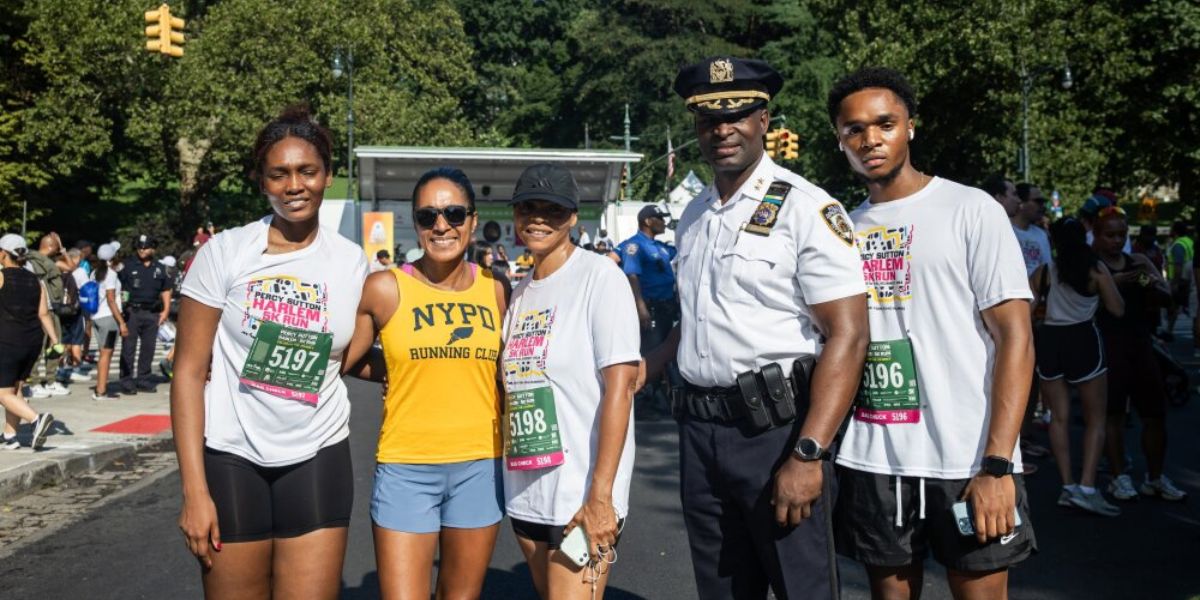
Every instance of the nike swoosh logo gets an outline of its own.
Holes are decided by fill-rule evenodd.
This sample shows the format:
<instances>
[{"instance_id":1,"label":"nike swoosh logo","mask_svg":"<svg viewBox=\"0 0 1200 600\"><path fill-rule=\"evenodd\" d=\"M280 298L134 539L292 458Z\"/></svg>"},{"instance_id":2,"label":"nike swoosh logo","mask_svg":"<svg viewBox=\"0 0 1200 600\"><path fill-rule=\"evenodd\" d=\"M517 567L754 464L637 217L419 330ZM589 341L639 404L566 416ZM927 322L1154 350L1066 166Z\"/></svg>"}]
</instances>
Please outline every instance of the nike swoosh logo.
<instances>
[{"instance_id":1,"label":"nike swoosh logo","mask_svg":"<svg viewBox=\"0 0 1200 600\"><path fill-rule=\"evenodd\" d=\"M1018 536L1018 532L1014 530L1012 533L1002 536L999 541L1001 545L1006 545Z\"/></svg>"}]
</instances>

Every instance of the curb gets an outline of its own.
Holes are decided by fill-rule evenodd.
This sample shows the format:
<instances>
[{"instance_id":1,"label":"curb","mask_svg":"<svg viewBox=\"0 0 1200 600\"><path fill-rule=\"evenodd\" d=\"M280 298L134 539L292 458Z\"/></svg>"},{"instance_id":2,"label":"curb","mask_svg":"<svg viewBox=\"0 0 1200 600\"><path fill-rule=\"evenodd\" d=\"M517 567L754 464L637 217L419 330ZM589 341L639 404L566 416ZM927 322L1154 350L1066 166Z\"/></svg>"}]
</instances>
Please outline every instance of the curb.
<instances>
[{"instance_id":1,"label":"curb","mask_svg":"<svg viewBox=\"0 0 1200 600\"><path fill-rule=\"evenodd\" d=\"M171 446L174 437L168 435L117 442L107 442L76 450L65 450L45 458L38 459L0 474L0 503L6 502L33 490L59 484L78 475L97 471L123 458L129 458L143 450L154 450Z\"/></svg>"}]
</instances>

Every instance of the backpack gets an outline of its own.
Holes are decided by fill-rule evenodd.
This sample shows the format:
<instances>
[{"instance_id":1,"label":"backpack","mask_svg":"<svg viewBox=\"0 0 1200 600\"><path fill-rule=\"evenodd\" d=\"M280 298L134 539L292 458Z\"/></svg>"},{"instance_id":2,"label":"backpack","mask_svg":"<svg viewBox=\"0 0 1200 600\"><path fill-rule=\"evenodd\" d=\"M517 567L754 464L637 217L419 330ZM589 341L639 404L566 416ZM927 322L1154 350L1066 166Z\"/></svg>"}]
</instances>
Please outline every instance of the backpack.
<instances>
[{"instance_id":1,"label":"backpack","mask_svg":"<svg viewBox=\"0 0 1200 600\"><path fill-rule=\"evenodd\" d=\"M63 292L61 298L61 302L52 303L52 307L57 315L68 318L77 316L80 310L79 299L79 290L73 276L69 273L65 273L60 276L62 280Z\"/></svg>"},{"instance_id":2,"label":"backpack","mask_svg":"<svg viewBox=\"0 0 1200 600\"><path fill-rule=\"evenodd\" d=\"M37 252L27 252L27 264L31 267L30 269L46 287L48 297L53 304L62 301L64 290L61 272L55 263L45 256Z\"/></svg>"},{"instance_id":3,"label":"backpack","mask_svg":"<svg viewBox=\"0 0 1200 600\"><path fill-rule=\"evenodd\" d=\"M99 292L100 288L99 284L94 280L88 280L78 291L78 299L80 307L90 316L96 314L100 306L100 296Z\"/></svg>"}]
</instances>

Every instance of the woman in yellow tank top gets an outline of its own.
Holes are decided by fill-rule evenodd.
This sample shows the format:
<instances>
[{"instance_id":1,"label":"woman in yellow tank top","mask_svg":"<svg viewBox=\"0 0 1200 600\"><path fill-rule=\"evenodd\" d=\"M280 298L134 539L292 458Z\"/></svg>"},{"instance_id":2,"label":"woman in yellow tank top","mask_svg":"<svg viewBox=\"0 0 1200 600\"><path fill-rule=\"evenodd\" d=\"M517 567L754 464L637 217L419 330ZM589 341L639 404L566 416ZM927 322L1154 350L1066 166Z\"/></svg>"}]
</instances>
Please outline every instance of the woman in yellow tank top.
<instances>
[{"instance_id":1,"label":"woman in yellow tank top","mask_svg":"<svg viewBox=\"0 0 1200 600\"><path fill-rule=\"evenodd\" d=\"M354 374L379 381L386 372L387 387L371 507L378 572L384 598L429 597L433 558L440 542L441 556L437 588L437 597L479 597L504 509L498 463L501 449L496 371L506 299L503 287L493 279L490 272L464 260L476 226L473 187L461 170L442 167L424 173L414 188L413 217L424 256L414 264L369 275L364 287L355 334L344 361ZM382 344L385 366L375 357L364 360L377 334Z\"/></svg>"}]
</instances>

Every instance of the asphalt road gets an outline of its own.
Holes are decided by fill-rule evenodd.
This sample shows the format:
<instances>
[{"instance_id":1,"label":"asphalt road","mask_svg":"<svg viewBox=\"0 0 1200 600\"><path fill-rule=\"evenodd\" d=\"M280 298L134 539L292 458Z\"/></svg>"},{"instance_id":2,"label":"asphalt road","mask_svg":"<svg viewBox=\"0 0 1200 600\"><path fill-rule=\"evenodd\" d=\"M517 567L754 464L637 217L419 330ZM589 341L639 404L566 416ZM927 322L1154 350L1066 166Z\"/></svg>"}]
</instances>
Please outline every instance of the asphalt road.
<instances>
[{"instance_id":1,"label":"asphalt road","mask_svg":"<svg viewBox=\"0 0 1200 600\"><path fill-rule=\"evenodd\" d=\"M1187 599L1200 596L1200 571L1195 568L1200 553L1200 520L1193 504L1171 504L1147 498L1124 506L1125 513L1117 519L1106 519L1055 507L1058 485L1052 462L1042 459L1042 472L1030 479L1033 517L1042 553L1012 571L1011 597L1040 599L1109 598ZM74 524L24 548L0 563L0 598L199 598L202 594L195 562L184 548L175 525L179 502L179 475L170 475L106 504ZM696 596L683 526L679 511L675 425L670 420L641 420L637 425L638 455L631 500L632 508L607 596L616 600L638 598L690 598ZM352 449L356 484L355 508L343 578L343 599L378 598L378 588L367 508L373 467L373 452L380 411L378 387L353 381ZM1200 495L1200 437L1196 436L1200 401L1171 411L1171 473L1181 487ZM510 530L505 524L486 580L485 597L507 599L535 598L528 575ZM843 598L868 598L862 570L850 561L842 561ZM924 598L949 598L941 570L930 561Z\"/></svg>"}]
</instances>

